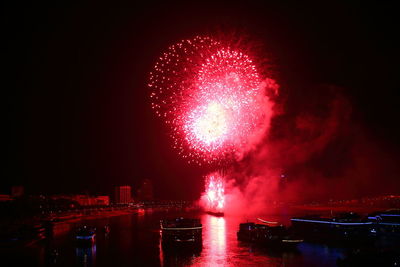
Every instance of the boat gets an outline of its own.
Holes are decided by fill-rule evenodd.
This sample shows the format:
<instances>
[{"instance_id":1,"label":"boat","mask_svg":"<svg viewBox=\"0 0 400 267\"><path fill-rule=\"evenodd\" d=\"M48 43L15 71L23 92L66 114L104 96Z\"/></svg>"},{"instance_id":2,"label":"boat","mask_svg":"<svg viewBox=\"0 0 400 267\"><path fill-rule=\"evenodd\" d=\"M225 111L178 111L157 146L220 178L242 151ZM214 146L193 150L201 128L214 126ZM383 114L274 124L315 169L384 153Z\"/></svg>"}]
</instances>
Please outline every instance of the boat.
<instances>
[{"instance_id":1,"label":"boat","mask_svg":"<svg viewBox=\"0 0 400 267\"><path fill-rule=\"evenodd\" d=\"M167 245L174 244L176 245L181 244L185 244L202 245L202 225L199 219L193 219L185 218L179 217L181 218L162 220L160 222L161 236L163 244L169 244Z\"/></svg>"},{"instance_id":2,"label":"boat","mask_svg":"<svg viewBox=\"0 0 400 267\"><path fill-rule=\"evenodd\" d=\"M290 230L283 225L276 222L272 222L261 220L264 223L256 223L252 222L242 223L239 226L239 231L237 232L237 236L238 240L243 241L249 242L261 245L270 246L277 248L292 248L296 247L299 243L303 242L303 239L297 238L290 232Z\"/></svg>"},{"instance_id":3,"label":"boat","mask_svg":"<svg viewBox=\"0 0 400 267\"><path fill-rule=\"evenodd\" d=\"M96 228L87 226L85 224L85 226L78 228L75 234L75 237L76 241L82 244L91 244L95 241L96 233Z\"/></svg>"},{"instance_id":4,"label":"boat","mask_svg":"<svg viewBox=\"0 0 400 267\"><path fill-rule=\"evenodd\" d=\"M302 236L307 241L321 241L325 243L334 242L360 242L371 241L372 236L371 231L374 223L363 218L359 215L352 212L344 213L331 217L325 217L317 215L311 215L300 217L291 218L292 226L294 232Z\"/></svg>"},{"instance_id":5,"label":"boat","mask_svg":"<svg viewBox=\"0 0 400 267\"><path fill-rule=\"evenodd\" d=\"M218 217L223 217L224 216L224 212L218 212L210 211L206 211L207 214Z\"/></svg>"},{"instance_id":6,"label":"boat","mask_svg":"<svg viewBox=\"0 0 400 267\"><path fill-rule=\"evenodd\" d=\"M371 228L371 233L373 233L377 235L381 235L400 238L400 210L398 209L394 209L390 210L382 211L375 212L371 214L368 215L368 220L374 223L374 227Z\"/></svg>"}]
</instances>

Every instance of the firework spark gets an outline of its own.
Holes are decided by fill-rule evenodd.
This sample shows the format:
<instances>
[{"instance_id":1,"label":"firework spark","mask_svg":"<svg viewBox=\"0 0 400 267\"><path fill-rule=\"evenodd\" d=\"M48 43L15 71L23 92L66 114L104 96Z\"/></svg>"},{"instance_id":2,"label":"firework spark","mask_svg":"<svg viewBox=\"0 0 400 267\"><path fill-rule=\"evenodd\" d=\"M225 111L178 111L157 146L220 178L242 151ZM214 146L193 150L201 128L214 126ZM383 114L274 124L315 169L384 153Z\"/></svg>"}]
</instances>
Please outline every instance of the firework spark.
<instances>
[{"instance_id":1,"label":"firework spark","mask_svg":"<svg viewBox=\"0 0 400 267\"><path fill-rule=\"evenodd\" d=\"M205 183L206 181L205 190L205 198L206 202L205 207L206 210L211 212L220 213L224 211L225 201L225 193L224 195L225 188L223 176L222 176L218 173L213 173L207 176L206 175Z\"/></svg>"},{"instance_id":2,"label":"firework spark","mask_svg":"<svg viewBox=\"0 0 400 267\"><path fill-rule=\"evenodd\" d=\"M153 100L152 107L157 115L163 118L171 128L171 135L174 141L174 146L189 162L202 160L208 162L234 158L236 154L241 154L250 141L253 135L265 129L264 125L268 122L268 111L265 107L266 100L265 87L254 63L247 55L238 50L233 50L227 45L207 37L197 37L191 40L184 40L170 47L159 59L150 75L149 85L152 89L151 96Z\"/></svg>"}]
</instances>

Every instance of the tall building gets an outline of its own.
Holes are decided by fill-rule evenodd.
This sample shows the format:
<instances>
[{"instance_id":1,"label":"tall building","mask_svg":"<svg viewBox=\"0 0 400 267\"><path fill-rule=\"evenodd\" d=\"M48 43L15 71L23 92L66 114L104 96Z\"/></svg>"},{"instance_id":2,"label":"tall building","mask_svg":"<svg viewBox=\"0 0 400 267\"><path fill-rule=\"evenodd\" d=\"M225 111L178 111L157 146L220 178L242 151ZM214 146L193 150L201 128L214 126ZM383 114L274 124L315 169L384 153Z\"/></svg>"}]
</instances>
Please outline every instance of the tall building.
<instances>
[{"instance_id":1,"label":"tall building","mask_svg":"<svg viewBox=\"0 0 400 267\"><path fill-rule=\"evenodd\" d=\"M127 185L123 186L117 186L115 189L115 203L122 204L126 204L131 202L132 201L131 194L131 186Z\"/></svg>"}]
</instances>

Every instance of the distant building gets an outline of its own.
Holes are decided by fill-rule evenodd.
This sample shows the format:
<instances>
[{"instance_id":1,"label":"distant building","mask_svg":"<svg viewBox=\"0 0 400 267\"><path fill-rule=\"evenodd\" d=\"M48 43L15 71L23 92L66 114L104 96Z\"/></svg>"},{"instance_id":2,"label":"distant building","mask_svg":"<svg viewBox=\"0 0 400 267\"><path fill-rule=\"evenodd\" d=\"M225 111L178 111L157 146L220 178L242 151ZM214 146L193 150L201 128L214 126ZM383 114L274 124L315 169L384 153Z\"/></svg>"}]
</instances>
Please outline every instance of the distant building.
<instances>
[{"instance_id":1,"label":"distant building","mask_svg":"<svg viewBox=\"0 0 400 267\"><path fill-rule=\"evenodd\" d=\"M69 200L77 203L81 206L108 206L109 204L109 196L92 196L81 194L77 194L79 195L55 195L51 197L53 200L57 200L62 199Z\"/></svg>"},{"instance_id":2,"label":"distant building","mask_svg":"<svg viewBox=\"0 0 400 267\"><path fill-rule=\"evenodd\" d=\"M22 186L12 186L11 191L11 196L14 198L22 197L24 194L24 187Z\"/></svg>"},{"instance_id":3,"label":"distant building","mask_svg":"<svg viewBox=\"0 0 400 267\"><path fill-rule=\"evenodd\" d=\"M96 205L103 205L108 206L110 204L110 200L109 196L97 196L96 199L96 203L99 203Z\"/></svg>"},{"instance_id":4,"label":"distant building","mask_svg":"<svg viewBox=\"0 0 400 267\"><path fill-rule=\"evenodd\" d=\"M71 200L75 201L80 204L78 205L85 206L105 206L109 205L109 196L97 196L79 195L74 195L76 196L72 196Z\"/></svg>"},{"instance_id":5,"label":"distant building","mask_svg":"<svg viewBox=\"0 0 400 267\"><path fill-rule=\"evenodd\" d=\"M153 185L151 180L147 179L145 179L142 184L138 191L138 198L143 201L153 200L154 198Z\"/></svg>"},{"instance_id":6,"label":"distant building","mask_svg":"<svg viewBox=\"0 0 400 267\"><path fill-rule=\"evenodd\" d=\"M127 185L123 186L119 186L115 187L115 203L122 204L127 204L131 202L132 202L131 191L131 186Z\"/></svg>"}]
</instances>

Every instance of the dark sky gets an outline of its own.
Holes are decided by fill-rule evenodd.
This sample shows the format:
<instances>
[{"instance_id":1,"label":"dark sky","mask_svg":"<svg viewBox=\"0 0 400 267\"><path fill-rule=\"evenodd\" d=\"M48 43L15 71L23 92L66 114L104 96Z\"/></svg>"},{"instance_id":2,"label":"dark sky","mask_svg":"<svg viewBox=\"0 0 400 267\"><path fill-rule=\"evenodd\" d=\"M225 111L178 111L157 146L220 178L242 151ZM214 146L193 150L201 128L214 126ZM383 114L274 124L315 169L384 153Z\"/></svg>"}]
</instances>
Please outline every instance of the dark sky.
<instances>
[{"instance_id":1,"label":"dark sky","mask_svg":"<svg viewBox=\"0 0 400 267\"><path fill-rule=\"evenodd\" d=\"M309 84L332 84L343 88L353 107L353 117L390 155L397 156L400 142L398 92L400 82L399 69L398 15L394 6L383 1L374 3L339 1L333 4L314 3L274 4L245 1L241 4L204 2L175 4L143 4L147 1L137 1L141 3L124 6L83 4L47 5L40 4L5 6L1 8L2 89L5 119L3 125L3 172L0 184L0 193L8 193L11 185L23 184L30 193L88 192L93 193L110 193L115 184L131 184L136 188L145 177L153 180L158 198L198 198L202 185L201 175L208 171L203 168L186 164L170 146L166 130L158 118L150 110L149 89L145 86L149 71L160 53L171 44L183 38L189 38L199 34L212 34L223 29L244 32L266 46L273 59L279 82L286 98L307 101L296 88L307 90ZM322 92L307 92L318 95Z\"/></svg>"}]
</instances>

